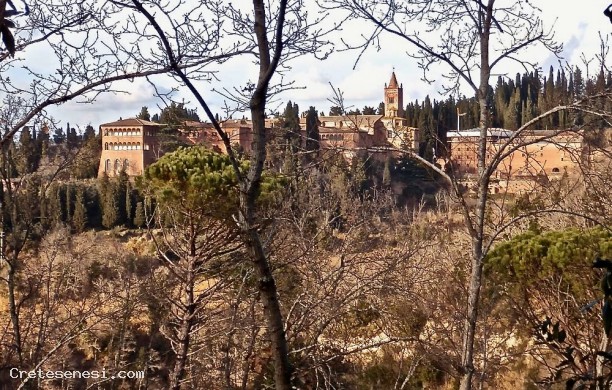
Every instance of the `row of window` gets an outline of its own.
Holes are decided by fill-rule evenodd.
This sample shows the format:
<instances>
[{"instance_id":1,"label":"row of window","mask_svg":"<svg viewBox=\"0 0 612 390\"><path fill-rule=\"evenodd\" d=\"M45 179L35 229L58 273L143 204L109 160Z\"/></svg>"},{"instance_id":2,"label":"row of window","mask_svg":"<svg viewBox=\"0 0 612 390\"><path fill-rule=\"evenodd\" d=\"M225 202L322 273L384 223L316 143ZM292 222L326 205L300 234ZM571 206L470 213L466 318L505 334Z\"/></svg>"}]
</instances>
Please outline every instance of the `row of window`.
<instances>
[{"instance_id":1,"label":"row of window","mask_svg":"<svg viewBox=\"0 0 612 390\"><path fill-rule=\"evenodd\" d=\"M110 143L106 142L104 145L104 150L140 150L141 148L141 143L139 142L117 143ZM144 144L144 150L149 150L149 144Z\"/></svg>"},{"instance_id":2,"label":"row of window","mask_svg":"<svg viewBox=\"0 0 612 390\"><path fill-rule=\"evenodd\" d=\"M344 136L340 134L322 134L321 137L322 140L341 141L344 140Z\"/></svg>"},{"instance_id":3,"label":"row of window","mask_svg":"<svg viewBox=\"0 0 612 390\"><path fill-rule=\"evenodd\" d=\"M133 128L135 129L104 129L104 136L140 136L141 134L141 129L137 129ZM154 132L150 131L146 131L143 133L147 136L152 136Z\"/></svg>"},{"instance_id":4,"label":"row of window","mask_svg":"<svg viewBox=\"0 0 612 390\"><path fill-rule=\"evenodd\" d=\"M129 160L127 159L123 160L123 162L119 159L115 159L114 164L112 162L109 158L105 162L105 169L104 167L105 172L110 173L112 170L114 173L118 173L123 169L127 170L129 166Z\"/></svg>"}]
</instances>

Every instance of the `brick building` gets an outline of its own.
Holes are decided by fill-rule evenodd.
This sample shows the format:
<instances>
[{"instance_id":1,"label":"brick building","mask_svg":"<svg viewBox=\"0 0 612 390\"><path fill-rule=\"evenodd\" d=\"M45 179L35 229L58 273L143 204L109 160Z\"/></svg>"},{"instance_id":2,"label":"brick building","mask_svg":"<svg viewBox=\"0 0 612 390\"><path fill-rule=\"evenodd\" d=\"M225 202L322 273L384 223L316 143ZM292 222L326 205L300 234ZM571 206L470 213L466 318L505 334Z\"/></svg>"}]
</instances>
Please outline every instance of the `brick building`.
<instances>
[{"instance_id":1,"label":"brick building","mask_svg":"<svg viewBox=\"0 0 612 390\"><path fill-rule=\"evenodd\" d=\"M359 151L364 151L368 148L385 147L391 146L397 148L419 151L419 133L418 129L407 126L407 119L403 117L403 86L398 83L395 72L393 72L389 84L384 85L384 115L361 115L319 116L319 129L321 149L335 149L342 150L346 157L350 157ZM306 120L303 116L300 120L301 129L305 133ZM383 159L387 153L375 153L374 155Z\"/></svg>"},{"instance_id":2,"label":"brick building","mask_svg":"<svg viewBox=\"0 0 612 390\"><path fill-rule=\"evenodd\" d=\"M407 121L403 116L403 86L397 82L397 78L394 71L389 83L384 85L384 95L385 115L363 115L323 116L319 117L320 149L338 149L348 158L360 153L365 153L367 148L386 147L390 146L418 151L419 145L419 129L407 127ZM139 119L131 118L101 125L103 151L99 167L99 177L105 172L110 176L116 176L124 167L129 176L142 175L146 167L163 155L157 135L164 125ZM180 138L188 144L203 145L222 153L226 153L226 147L211 123L187 121L179 129ZM252 151L253 133L251 121L246 119L239 120L229 119L219 123L230 139L232 146L248 154ZM279 118L266 119L265 127L270 129L278 126ZM305 146L306 117L300 119L302 142ZM374 156L382 160L386 157L387 152L373 152Z\"/></svg>"},{"instance_id":3,"label":"brick building","mask_svg":"<svg viewBox=\"0 0 612 390\"><path fill-rule=\"evenodd\" d=\"M520 136L512 141L506 151L512 148L517 148L503 159L494 173L493 178L499 181L501 187L509 188L509 181L532 180L539 177L559 177L564 174L576 172L581 158L584 146L582 134L578 132L561 132L557 130L531 130L522 132ZM451 158L455 172L467 180L477 174L477 151L481 129L472 129L459 132L455 131L447 133L447 140ZM491 158L508 139L513 135L513 131L502 129L489 129L487 139L487 161Z\"/></svg>"},{"instance_id":4,"label":"brick building","mask_svg":"<svg viewBox=\"0 0 612 390\"><path fill-rule=\"evenodd\" d=\"M129 176L135 176L142 175L146 167L157 160L161 154L159 143L158 132L163 125L141 119L131 118L104 124L100 126L102 142L102 152L98 172L98 176L102 176L104 172L109 176L116 176L124 168Z\"/></svg>"}]
</instances>

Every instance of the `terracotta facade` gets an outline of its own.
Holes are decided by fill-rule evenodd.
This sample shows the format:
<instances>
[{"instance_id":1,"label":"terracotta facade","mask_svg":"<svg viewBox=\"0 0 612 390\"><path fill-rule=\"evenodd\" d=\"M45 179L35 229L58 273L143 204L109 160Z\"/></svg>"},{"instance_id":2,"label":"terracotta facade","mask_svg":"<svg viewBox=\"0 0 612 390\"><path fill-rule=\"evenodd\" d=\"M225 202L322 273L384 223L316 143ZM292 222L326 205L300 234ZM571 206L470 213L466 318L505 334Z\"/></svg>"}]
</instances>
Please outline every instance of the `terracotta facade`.
<instances>
[{"instance_id":1,"label":"terracotta facade","mask_svg":"<svg viewBox=\"0 0 612 390\"><path fill-rule=\"evenodd\" d=\"M519 147L502 160L494 174L494 178L504 179L515 178L531 178L544 175L551 176L561 175L567 172L572 172L577 168L583 148L583 141L580 133L542 130L529 130L510 143L509 148ZM477 151L479 139L479 129L448 133L447 138L451 158L455 172L465 177L476 175L477 171ZM512 135L512 131L501 129L489 129L487 140L487 161L491 158L508 139Z\"/></svg>"},{"instance_id":2,"label":"terracotta facade","mask_svg":"<svg viewBox=\"0 0 612 390\"><path fill-rule=\"evenodd\" d=\"M322 150L334 149L340 151L348 158L363 153L370 152L376 158L382 160L391 152L385 150L378 151L374 149L388 147L418 151L419 145L419 130L407 126L407 120L401 116L403 112L403 90L393 71L389 84L384 86L385 115L363 115L323 116L319 117L320 146ZM163 154L159 147L157 134L164 125L138 119L127 119L101 125L103 151L99 167L99 177L105 172L110 176L116 176L124 166L129 176L142 175L146 167L157 160ZM202 145L222 153L227 153L225 145L212 124L204 122L187 121L179 130L181 139L189 144ZM220 122L221 129L228 135L232 146L247 154L252 151L253 133L251 120L236 120L230 119ZM306 117L301 117L300 122L302 144L305 146L306 134ZM279 118L266 119L265 127L269 129L278 127L281 121Z\"/></svg>"},{"instance_id":3,"label":"terracotta facade","mask_svg":"<svg viewBox=\"0 0 612 390\"><path fill-rule=\"evenodd\" d=\"M100 130L102 137L102 151L98 173L99 178L105 172L109 177L117 176L122 169L125 169L127 174L131 176L135 176L142 175L146 167L158 159L161 155L158 139L158 132L161 126L160 124L139 119L132 118L104 124L100 126Z\"/></svg>"}]
</instances>

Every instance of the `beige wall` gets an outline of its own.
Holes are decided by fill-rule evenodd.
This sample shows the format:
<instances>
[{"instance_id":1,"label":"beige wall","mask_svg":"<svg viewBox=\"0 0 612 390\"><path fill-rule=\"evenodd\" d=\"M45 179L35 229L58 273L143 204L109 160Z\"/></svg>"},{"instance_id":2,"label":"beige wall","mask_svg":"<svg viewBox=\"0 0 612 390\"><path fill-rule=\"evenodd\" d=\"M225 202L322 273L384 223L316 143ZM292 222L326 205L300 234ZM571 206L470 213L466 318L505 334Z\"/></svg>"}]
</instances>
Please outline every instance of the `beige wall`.
<instances>
[{"instance_id":1,"label":"beige wall","mask_svg":"<svg viewBox=\"0 0 612 390\"><path fill-rule=\"evenodd\" d=\"M550 176L559 175L573 170L577 167L582 147L581 139L576 136L558 136L521 147L512 153L501 162L494 176L499 178L508 177L525 177L545 174ZM462 137L449 139L451 157L457 171L461 174L475 174L477 170L477 157L478 137ZM487 148L487 159L488 161L505 141L505 139L490 139ZM522 143L536 141L535 138L524 137L519 141Z\"/></svg>"}]
</instances>

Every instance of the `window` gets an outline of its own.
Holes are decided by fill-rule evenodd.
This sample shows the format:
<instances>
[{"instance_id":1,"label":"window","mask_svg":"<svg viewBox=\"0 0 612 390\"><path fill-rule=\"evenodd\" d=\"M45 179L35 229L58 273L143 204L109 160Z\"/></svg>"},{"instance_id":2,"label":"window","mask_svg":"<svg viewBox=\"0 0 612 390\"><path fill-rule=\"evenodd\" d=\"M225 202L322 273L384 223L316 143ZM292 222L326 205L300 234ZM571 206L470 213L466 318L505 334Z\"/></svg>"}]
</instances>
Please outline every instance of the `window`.
<instances>
[{"instance_id":1,"label":"window","mask_svg":"<svg viewBox=\"0 0 612 390\"><path fill-rule=\"evenodd\" d=\"M104 136L108 136L109 134L109 133L108 129L105 129L104 132Z\"/></svg>"},{"instance_id":2,"label":"window","mask_svg":"<svg viewBox=\"0 0 612 390\"><path fill-rule=\"evenodd\" d=\"M559 168L556 168L556 167L552 169L553 174L554 173L558 173L560 172Z\"/></svg>"},{"instance_id":3,"label":"window","mask_svg":"<svg viewBox=\"0 0 612 390\"><path fill-rule=\"evenodd\" d=\"M108 142L106 142L104 148L104 150L108 150Z\"/></svg>"},{"instance_id":4,"label":"window","mask_svg":"<svg viewBox=\"0 0 612 390\"><path fill-rule=\"evenodd\" d=\"M109 159L107 159L105 163L105 172L110 172L111 168L111 160Z\"/></svg>"},{"instance_id":5,"label":"window","mask_svg":"<svg viewBox=\"0 0 612 390\"><path fill-rule=\"evenodd\" d=\"M393 138L393 132L392 130L388 130L387 133L387 137L389 138Z\"/></svg>"},{"instance_id":6,"label":"window","mask_svg":"<svg viewBox=\"0 0 612 390\"><path fill-rule=\"evenodd\" d=\"M127 159L124 160L123 168L127 171L127 170L129 166L129 160Z\"/></svg>"},{"instance_id":7,"label":"window","mask_svg":"<svg viewBox=\"0 0 612 390\"><path fill-rule=\"evenodd\" d=\"M149 150L149 144L144 144L144 150Z\"/></svg>"},{"instance_id":8,"label":"window","mask_svg":"<svg viewBox=\"0 0 612 390\"><path fill-rule=\"evenodd\" d=\"M115 162L114 167L115 173L116 173L120 172L121 168L121 167L120 163L121 164L119 159L116 159Z\"/></svg>"},{"instance_id":9,"label":"window","mask_svg":"<svg viewBox=\"0 0 612 390\"><path fill-rule=\"evenodd\" d=\"M394 103L395 100L393 96L389 96L388 98L388 102L390 103Z\"/></svg>"}]
</instances>

